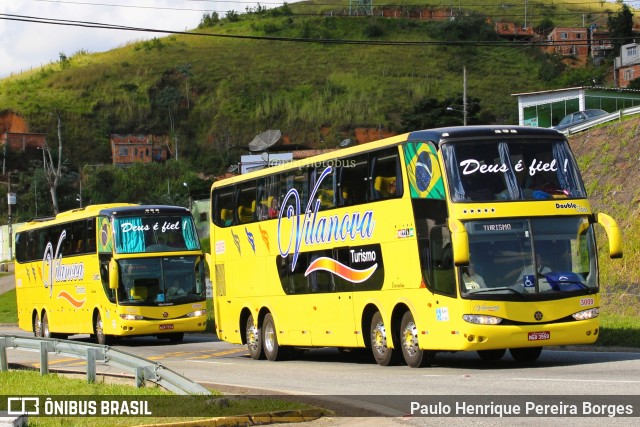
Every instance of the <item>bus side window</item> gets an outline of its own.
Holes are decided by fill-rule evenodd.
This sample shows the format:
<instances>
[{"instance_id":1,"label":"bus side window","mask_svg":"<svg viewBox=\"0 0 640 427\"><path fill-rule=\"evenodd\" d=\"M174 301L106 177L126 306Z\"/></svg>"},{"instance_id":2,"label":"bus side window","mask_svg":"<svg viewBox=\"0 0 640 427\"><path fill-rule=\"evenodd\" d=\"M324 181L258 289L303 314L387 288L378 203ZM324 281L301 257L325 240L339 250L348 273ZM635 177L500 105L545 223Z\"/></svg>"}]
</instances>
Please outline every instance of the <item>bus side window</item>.
<instances>
[{"instance_id":1,"label":"bus side window","mask_svg":"<svg viewBox=\"0 0 640 427\"><path fill-rule=\"evenodd\" d=\"M430 233L431 264L431 269L433 276L432 284L434 292L442 293L448 295L456 295L455 280L453 266L453 256L450 232L445 226L435 226Z\"/></svg>"},{"instance_id":2,"label":"bus side window","mask_svg":"<svg viewBox=\"0 0 640 427\"><path fill-rule=\"evenodd\" d=\"M99 270L101 279L102 286L109 301L114 302L116 301L116 292L114 289L110 289L109 282L109 264L110 256L100 255L100 266Z\"/></svg>"},{"instance_id":3,"label":"bus side window","mask_svg":"<svg viewBox=\"0 0 640 427\"><path fill-rule=\"evenodd\" d=\"M372 199L375 200L397 197L402 195L402 181L400 171L400 166L397 148L394 148L381 151L376 153L372 163Z\"/></svg>"},{"instance_id":4,"label":"bus side window","mask_svg":"<svg viewBox=\"0 0 640 427\"><path fill-rule=\"evenodd\" d=\"M215 205L211 211L216 213L213 218L216 225L220 227L224 227L231 226L233 222L233 215L234 211L233 206L233 187L229 187L218 190L213 197Z\"/></svg>"},{"instance_id":5,"label":"bus side window","mask_svg":"<svg viewBox=\"0 0 640 427\"><path fill-rule=\"evenodd\" d=\"M340 177L339 184L341 196L341 206L348 206L363 203L367 201L368 184L367 184L369 172L368 171L368 155L363 155L352 158L344 159L347 166L340 168Z\"/></svg>"},{"instance_id":6,"label":"bus side window","mask_svg":"<svg viewBox=\"0 0 640 427\"><path fill-rule=\"evenodd\" d=\"M236 203L238 219L240 224L248 223L254 221L254 215L256 208L256 182L252 180L245 183L240 184L237 193L237 201Z\"/></svg>"}]
</instances>

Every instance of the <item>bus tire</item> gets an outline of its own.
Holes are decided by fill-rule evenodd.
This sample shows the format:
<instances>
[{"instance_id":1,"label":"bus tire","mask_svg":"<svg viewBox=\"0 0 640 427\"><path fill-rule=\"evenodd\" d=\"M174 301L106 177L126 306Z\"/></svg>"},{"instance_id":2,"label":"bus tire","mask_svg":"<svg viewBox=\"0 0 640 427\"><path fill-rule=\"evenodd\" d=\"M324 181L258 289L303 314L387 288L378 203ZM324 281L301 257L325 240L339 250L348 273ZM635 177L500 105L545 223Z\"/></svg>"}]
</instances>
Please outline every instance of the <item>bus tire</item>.
<instances>
[{"instance_id":1,"label":"bus tire","mask_svg":"<svg viewBox=\"0 0 640 427\"><path fill-rule=\"evenodd\" d=\"M47 338L52 338L52 335L49 327L48 318L48 316L46 310L43 314L42 319L42 337Z\"/></svg>"},{"instance_id":2,"label":"bus tire","mask_svg":"<svg viewBox=\"0 0 640 427\"><path fill-rule=\"evenodd\" d=\"M506 351L506 349L494 349L490 350L478 350L477 353L480 358L485 361L495 361L499 360L505 355Z\"/></svg>"},{"instance_id":3,"label":"bus tire","mask_svg":"<svg viewBox=\"0 0 640 427\"><path fill-rule=\"evenodd\" d=\"M96 343L102 345L110 345L111 341L111 337L104 333L103 323L100 314L98 313L95 318L94 327L94 331Z\"/></svg>"},{"instance_id":4,"label":"bus tire","mask_svg":"<svg viewBox=\"0 0 640 427\"><path fill-rule=\"evenodd\" d=\"M33 327L34 337L38 337L38 338L42 337L42 325L40 319L39 313L35 311L33 318Z\"/></svg>"},{"instance_id":5,"label":"bus tire","mask_svg":"<svg viewBox=\"0 0 640 427\"><path fill-rule=\"evenodd\" d=\"M260 360L266 358L265 353L263 347L263 341L261 335L262 332L260 327L255 325L253 315L250 315L247 320L245 326L245 335L247 347L250 355L254 360Z\"/></svg>"},{"instance_id":6,"label":"bus tire","mask_svg":"<svg viewBox=\"0 0 640 427\"><path fill-rule=\"evenodd\" d=\"M371 348L375 361L381 366L387 366L395 364L399 361L400 351L389 347L388 343L392 342L392 338L382 319L380 312L376 312L372 318L370 330L370 340Z\"/></svg>"},{"instance_id":7,"label":"bus tire","mask_svg":"<svg viewBox=\"0 0 640 427\"><path fill-rule=\"evenodd\" d=\"M418 335L418 331L413 317L410 311L404 313L402 318L400 330L400 343L402 351L402 354L407 365L412 368L428 366L432 363L435 352L421 349L419 348Z\"/></svg>"},{"instance_id":8,"label":"bus tire","mask_svg":"<svg viewBox=\"0 0 640 427\"><path fill-rule=\"evenodd\" d=\"M286 360L289 353L289 349L279 345L277 338L277 332L273 318L271 313L267 313L263 321L262 330L262 345L266 358L271 361L277 361Z\"/></svg>"},{"instance_id":9,"label":"bus tire","mask_svg":"<svg viewBox=\"0 0 640 427\"><path fill-rule=\"evenodd\" d=\"M173 333L167 334L167 338L169 339L170 343L179 343L183 341L184 337L184 333L182 332L176 332L178 333Z\"/></svg>"},{"instance_id":10,"label":"bus tire","mask_svg":"<svg viewBox=\"0 0 640 427\"><path fill-rule=\"evenodd\" d=\"M540 356L542 351L542 347L532 347L528 348L512 348L508 350L515 361L524 363L536 361Z\"/></svg>"}]
</instances>

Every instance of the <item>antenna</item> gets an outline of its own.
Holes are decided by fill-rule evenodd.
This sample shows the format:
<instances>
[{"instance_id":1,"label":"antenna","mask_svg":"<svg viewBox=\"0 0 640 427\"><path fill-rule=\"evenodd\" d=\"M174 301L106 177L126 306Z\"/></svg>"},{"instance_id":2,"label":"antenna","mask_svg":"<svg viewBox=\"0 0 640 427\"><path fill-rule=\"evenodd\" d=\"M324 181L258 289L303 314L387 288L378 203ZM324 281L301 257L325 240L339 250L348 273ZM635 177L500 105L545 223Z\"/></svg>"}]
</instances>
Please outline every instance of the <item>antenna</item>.
<instances>
[{"instance_id":1,"label":"antenna","mask_svg":"<svg viewBox=\"0 0 640 427\"><path fill-rule=\"evenodd\" d=\"M361 15L372 16L373 14L372 10L373 0L350 0L349 5L349 16L356 15Z\"/></svg>"},{"instance_id":2,"label":"antenna","mask_svg":"<svg viewBox=\"0 0 640 427\"><path fill-rule=\"evenodd\" d=\"M343 140L339 143L339 147L341 148L344 148L352 145L352 140L348 138Z\"/></svg>"},{"instance_id":3,"label":"antenna","mask_svg":"<svg viewBox=\"0 0 640 427\"><path fill-rule=\"evenodd\" d=\"M269 130L259 134L250 142L248 147L250 151L255 152L262 151L266 150L273 145L280 139L282 135L280 130Z\"/></svg>"}]
</instances>

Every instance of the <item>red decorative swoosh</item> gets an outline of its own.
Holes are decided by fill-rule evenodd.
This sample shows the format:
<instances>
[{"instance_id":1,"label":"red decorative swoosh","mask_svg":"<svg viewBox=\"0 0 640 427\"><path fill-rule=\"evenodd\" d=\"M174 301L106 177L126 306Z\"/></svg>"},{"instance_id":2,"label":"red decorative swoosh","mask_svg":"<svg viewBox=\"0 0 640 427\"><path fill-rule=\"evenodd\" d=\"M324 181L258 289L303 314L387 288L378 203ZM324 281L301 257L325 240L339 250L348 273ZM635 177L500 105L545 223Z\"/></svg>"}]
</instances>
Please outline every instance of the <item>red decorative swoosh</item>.
<instances>
[{"instance_id":1,"label":"red decorative swoosh","mask_svg":"<svg viewBox=\"0 0 640 427\"><path fill-rule=\"evenodd\" d=\"M58 295L58 299L63 298L70 302L74 307L79 308L83 306L86 300L86 298L80 301L77 300L72 297L69 293L65 291L61 291Z\"/></svg>"},{"instance_id":2,"label":"red decorative swoosh","mask_svg":"<svg viewBox=\"0 0 640 427\"><path fill-rule=\"evenodd\" d=\"M370 278L377 268L377 263L364 270L357 270L347 266L329 257L320 257L312 262L306 270L305 275L306 276L317 270L324 270L337 275L346 280L353 283L360 283Z\"/></svg>"}]
</instances>

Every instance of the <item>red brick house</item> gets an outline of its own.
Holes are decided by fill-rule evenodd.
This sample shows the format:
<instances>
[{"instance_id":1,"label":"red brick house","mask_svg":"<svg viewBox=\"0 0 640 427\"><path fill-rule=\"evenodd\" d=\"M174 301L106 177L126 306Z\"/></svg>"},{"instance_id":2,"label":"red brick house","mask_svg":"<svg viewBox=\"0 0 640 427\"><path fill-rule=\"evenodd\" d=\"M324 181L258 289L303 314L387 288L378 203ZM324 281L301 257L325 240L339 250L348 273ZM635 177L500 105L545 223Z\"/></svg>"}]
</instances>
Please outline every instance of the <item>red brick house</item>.
<instances>
[{"instance_id":1,"label":"red brick house","mask_svg":"<svg viewBox=\"0 0 640 427\"><path fill-rule=\"evenodd\" d=\"M527 27L523 28L519 26L512 22L495 22L494 27L495 32L502 38L507 38L511 40L516 40L531 39L537 36L532 27Z\"/></svg>"},{"instance_id":2,"label":"red brick house","mask_svg":"<svg viewBox=\"0 0 640 427\"><path fill-rule=\"evenodd\" d=\"M569 27L555 27L549 34L547 39L550 44L547 51L562 56L574 56L582 60L586 61L589 55L589 48L587 28Z\"/></svg>"},{"instance_id":3,"label":"red brick house","mask_svg":"<svg viewBox=\"0 0 640 427\"><path fill-rule=\"evenodd\" d=\"M44 148L46 144L46 135L41 133L26 133L8 132L6 131L0 135L0 146L5 147L5 146L13 151L24 151L28 148Z\"/></svg>"},{"instance_id":4,"label":"red brick house","mask_svg":"<svg viewBox=\"0 0 640 427\"><path fill-rule=\"evenodd\" d=\"M168 136L140 135L129 135L111 134L110 140L112 151L112 161L115 166L128 166L138 162L144 163L159 162L165 162L170 156L168 145Z\"/></svg>"}]
</instances>

